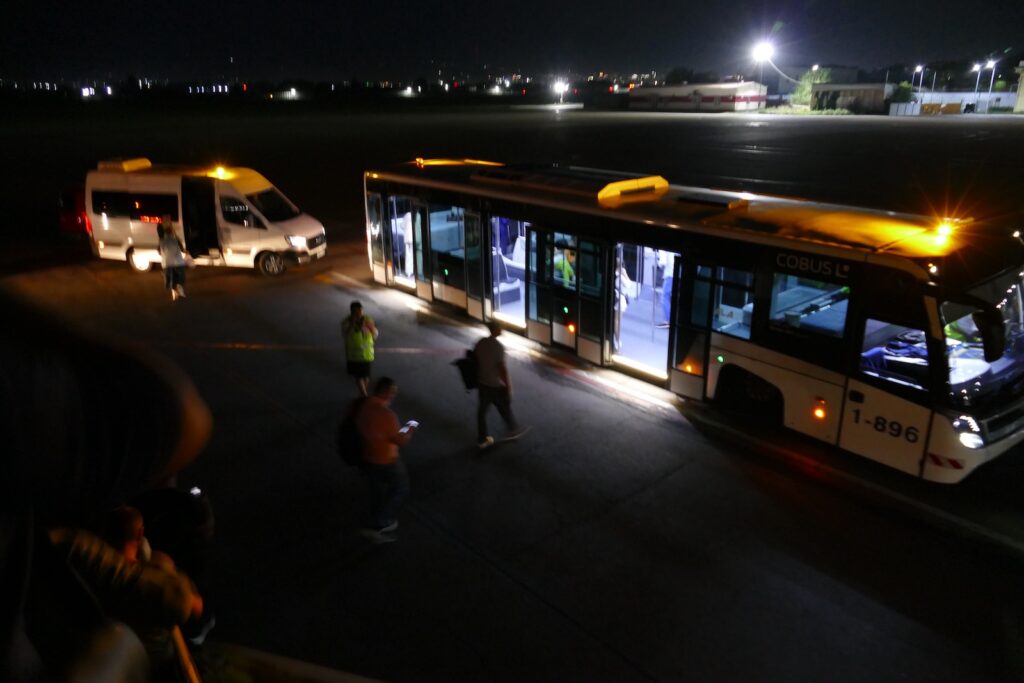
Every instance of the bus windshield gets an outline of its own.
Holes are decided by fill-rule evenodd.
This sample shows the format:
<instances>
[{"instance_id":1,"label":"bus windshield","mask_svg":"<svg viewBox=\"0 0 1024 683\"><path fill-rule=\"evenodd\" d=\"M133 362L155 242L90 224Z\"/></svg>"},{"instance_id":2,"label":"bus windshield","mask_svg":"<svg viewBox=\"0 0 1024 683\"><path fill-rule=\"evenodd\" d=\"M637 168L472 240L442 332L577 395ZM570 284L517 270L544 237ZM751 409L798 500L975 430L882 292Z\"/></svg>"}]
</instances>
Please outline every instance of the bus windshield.
<instances>
[{"instance_id":1,"label":"bus windshield","mask_svg":"<svg viewBox=\"0 0 1024 683\"><path fill-rule=\"evenodd\" d=\"M247 195L249 200L266 219L272 222L278 222L288 220L299 216L301 212L293 205L275 188L271 188L264 191Z\"/></svg>"},{"instance_id":2,"label":"bus windshield","mask_svg":"<svg viewBox=\"0 0 1024 683\"><path fill-rule=\"evenodd\" d=\"M1011 272L995 278L971 290L969 294L992 304L1001 312L1005 328L1006 342L1004 354L991 364L985 360L982 339L972 317L975 308L960 303L944 302L941 308L944 327L949 373L949 390L954 405L963 408L976 408L1005 403L1019 396L1024 390L1024 272Z\"/></svg>"}]
</instances>

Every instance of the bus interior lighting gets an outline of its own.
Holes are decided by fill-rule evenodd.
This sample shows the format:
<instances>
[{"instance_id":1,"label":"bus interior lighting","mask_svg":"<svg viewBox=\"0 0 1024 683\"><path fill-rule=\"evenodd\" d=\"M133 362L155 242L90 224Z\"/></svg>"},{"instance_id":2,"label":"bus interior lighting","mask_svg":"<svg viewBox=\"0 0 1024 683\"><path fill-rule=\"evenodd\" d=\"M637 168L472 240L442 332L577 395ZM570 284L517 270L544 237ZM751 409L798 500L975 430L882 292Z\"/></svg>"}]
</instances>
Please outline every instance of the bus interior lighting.
<instances>
[{"instance_id":1,"label":"bus interior lighting","mask_svg":"<svg viewBox=\"0 0 1024 683\"><path fill-rule=\"evenodd\" d=\"M668 374L645 364L617 354L611 357L616 364L625 366L637 371L662 380L668 379Z\"/></svg>"},{"instance_id":2,"label":"bus interior lighting","mask_svg":"<svg viewBox=\"0 0 1024 683\"><path fill-rule=\"evenodd\" d=\"M516 318L497 311L492 313L492 317L518 329L525 329L526 327L524 322Z\"/></svg>"}]
</instances>

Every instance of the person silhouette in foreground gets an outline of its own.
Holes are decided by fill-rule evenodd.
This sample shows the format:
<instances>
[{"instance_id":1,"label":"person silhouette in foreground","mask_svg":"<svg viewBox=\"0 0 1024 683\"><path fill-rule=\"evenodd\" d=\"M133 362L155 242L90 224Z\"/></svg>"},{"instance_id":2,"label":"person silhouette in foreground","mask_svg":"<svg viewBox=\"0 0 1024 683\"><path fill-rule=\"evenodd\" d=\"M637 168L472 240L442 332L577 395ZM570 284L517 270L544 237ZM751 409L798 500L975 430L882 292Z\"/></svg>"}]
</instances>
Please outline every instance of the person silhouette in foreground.
<instances>
[{"instance_id":1,"label":"person silhouette in foreground","mask_svg":"<svg viewBox=\"0 0 1024 683\"><path fill-rule=\"evenodd\" d=\"M107 512L182 469L200 452L211 430L211 416L191 382L168 362L139 350L123 349L46 315L0 289L0 306L6 315L0 333L0 432L4 440L0 452L0 656L0 680L148 680L150 663L137 636L83 580L78 567L51 542L50 529L99 529ZM171 621L185 617L184 606ZM121 566L138 579L137 570ZM187 594L185 584L173 589Z\"/></svg>"}]
</instances>

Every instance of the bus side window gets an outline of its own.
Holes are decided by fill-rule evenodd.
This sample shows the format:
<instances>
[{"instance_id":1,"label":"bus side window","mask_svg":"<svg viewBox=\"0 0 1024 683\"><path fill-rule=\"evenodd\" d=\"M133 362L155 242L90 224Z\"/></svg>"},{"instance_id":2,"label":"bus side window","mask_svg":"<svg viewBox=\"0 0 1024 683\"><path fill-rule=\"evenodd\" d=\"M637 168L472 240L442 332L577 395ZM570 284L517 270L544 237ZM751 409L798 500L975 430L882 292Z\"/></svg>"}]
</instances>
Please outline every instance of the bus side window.
<instances>
[{"instance_id":1,"label":"bus side window","mask_svg":"<svg viewBox=\"0 0 1024 683\"><path fill-rule=\"evenodd\" d=\"M901 385L924 390L928 383L928 361L927 338L924 331L901 325L868 318L865 324L862 351L860 357L859 368L861 373Z\"/></svg>"},{"instance_id":2,"label":"bus side window","mask_svg":"<svg viewBox=\"0 0 1024 683\"><path fill-rule=\"evenodd\" d=\"M713 302L712 330L721 332L745 339L750 339L753 304L753 274L748 271L724 267L720 267L715 270L715 288Z\"/></svg>"},{"instance_id":3,"label":"bus side window","mask_svg":"<svg viewBox=\"0 0 1024 683\"><path fill-rule=\"evenodd\" d=\"M777 327L806 330L814 333L836 338L842 338L844 334L849 296L849 286L826 282L783 273L774 273L769 318L770 324Z\"/></svg>"}]
</instances>

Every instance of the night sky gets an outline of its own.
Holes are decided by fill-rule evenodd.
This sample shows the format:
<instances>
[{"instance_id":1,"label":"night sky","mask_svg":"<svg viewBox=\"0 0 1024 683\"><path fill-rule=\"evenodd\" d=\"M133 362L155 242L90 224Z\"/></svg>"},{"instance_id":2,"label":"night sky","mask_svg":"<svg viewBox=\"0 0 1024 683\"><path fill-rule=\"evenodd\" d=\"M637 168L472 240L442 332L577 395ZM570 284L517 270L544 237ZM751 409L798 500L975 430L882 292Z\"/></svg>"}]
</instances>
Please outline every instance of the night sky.
<instances>
[{"instance_id":1,"label":"night sky","mask_svg":"<svg viewBox=\"0 0 1024 683\"><path fill-rule=\"evenodd\" d=\"M482 74L484 66L502 73L590 72L600 70L632 72L681 66L724 73L751 72L750 45L769 35L777 46L777 64L838 64L872 68L897 63L926 63L930 60L978 59L1024 45L1024 0L1000 0L976 3L965 0L794 0L774 3L712 0L664 2L557 0L416 2L388 0L360 3L320 0L288 2L260 1L31 2L8 0L0 15L0 78L46 78L115 77L131 74L160 78L335 79L427 76L438 69Z\"/></svg>"}]
</instances>

